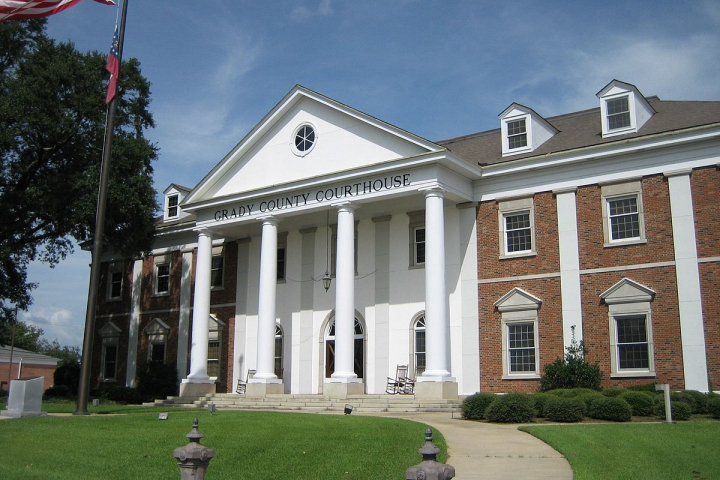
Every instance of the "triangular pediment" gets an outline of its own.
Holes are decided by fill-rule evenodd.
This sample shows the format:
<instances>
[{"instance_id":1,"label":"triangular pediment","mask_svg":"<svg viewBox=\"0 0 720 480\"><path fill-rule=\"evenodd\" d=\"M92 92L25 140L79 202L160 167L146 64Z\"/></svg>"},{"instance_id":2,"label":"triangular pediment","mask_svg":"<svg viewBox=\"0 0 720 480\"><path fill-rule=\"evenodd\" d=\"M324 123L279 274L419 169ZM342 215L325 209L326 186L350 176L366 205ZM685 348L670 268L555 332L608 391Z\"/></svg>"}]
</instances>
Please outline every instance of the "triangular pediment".
<instances>
[{"instance_id":1,"label":"triangular pediment","mask_svg":"<svg viewBox=\"0 0 720 480\"><path fill-rule=\"evenodd\" d=\"M184 200L187 205L205 201L303 181L320 177L330 177L334 174L437 151L444 150L440 146L300 86L296 86L262 121L255 126L195 188ZM296 141L304 126L312 130L312 146L298 148Z\"/></svg>"},{"instance_id":2,"label":"triangular pediment","mask_svg":"<svg viewBox=\"0 0 720 480\"><path fill-rule=\"evenodd\" d=\"M158 318L154 318L148 325L145 329L145 333L148 335L162 335L166 334L171 329L167 324Z\"/></svg>"},{"instance_id":3,"label":"triangular pediment","mask_svg":"<svg viewBox=\"0 0 720 480\"><path fill-rule=\"evenodd\" d=\"M515 287L494 303L500 312L522 311L531 310L538 310L542 302L542 300L522 289Z\"/></svg>"},{"instance_id":4,"label":"triangular pediment","mask_svg":"<svg viewBox=\"0 0 720 480\"><path fill-rule=\"evenodd\" d=\"M100 336L104 338L113 337L119 337L120 333L121 333L121 329L115 325L111 320L103 326L99 331Z\"/></svg>"},{"instance_id":5,"label":"triangular pediment","mask_svg":"<svg viewBox=\"0 0 720 480\"><path fill-rule=\"evenodd\" d=\"M624 278L618 282L600 295L601 299L608 305L626 303L651 302L655 295L655 291L646 286L627 278Z\"/></svg>"}]
</instances>

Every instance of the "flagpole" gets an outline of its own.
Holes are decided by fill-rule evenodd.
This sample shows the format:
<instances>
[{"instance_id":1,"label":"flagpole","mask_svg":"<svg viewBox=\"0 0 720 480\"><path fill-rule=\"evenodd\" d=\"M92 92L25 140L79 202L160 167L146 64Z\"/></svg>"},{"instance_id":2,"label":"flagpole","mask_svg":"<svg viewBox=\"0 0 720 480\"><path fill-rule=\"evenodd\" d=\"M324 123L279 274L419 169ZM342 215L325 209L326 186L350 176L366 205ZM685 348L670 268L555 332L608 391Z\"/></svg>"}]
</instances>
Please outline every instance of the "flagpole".
<instances>
[{"instance_id":1,"label":"flagpole","mask_svg":"<svg viewBox=\"0 0 720 480\"><path fill-rule=\"evenodd\" d=\"M111 153L116 105L118 98L116 91L108 107L108 114L101 167L101 175L98 196L95 231L93 240L92 257L83 345L81 363L81 368L78 391L77 408L73 415L89 415L87 410L92 359L95 320L100 269L107 197L107 188L109 177ZM118 64L121 65L127 11L128 5L128 0L123 0L123 4L118 41Z\"/></svg>"}]
</instances>

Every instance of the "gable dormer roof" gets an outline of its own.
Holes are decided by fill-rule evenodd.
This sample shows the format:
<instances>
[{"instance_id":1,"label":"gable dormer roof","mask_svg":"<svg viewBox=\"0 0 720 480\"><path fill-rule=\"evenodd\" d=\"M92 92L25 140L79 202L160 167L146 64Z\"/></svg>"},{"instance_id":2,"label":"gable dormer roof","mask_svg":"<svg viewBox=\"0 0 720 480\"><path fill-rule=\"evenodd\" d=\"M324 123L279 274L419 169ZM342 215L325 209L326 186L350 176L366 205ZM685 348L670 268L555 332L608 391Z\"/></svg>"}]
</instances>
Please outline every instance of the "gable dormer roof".
<instances>
[{"instance_id":1,"label":"gable dormer roof","mask_svg":"<svg viewBox=\"0 0 720 480\"><path fill-rule=\"evenodd\" d=\"M174 222L188 217L187 213L182 210L181 205L184 199L189 193L191 189L172 183L164 191L163 214L162 219L163 223Z\"/></svg>"},{"instance_id":2,"label":"gable dormer roof","mask_svg":"<svg viewBox=\"0 0 720 480\"><path fill-rule=\"evenodd\" d=\"M507 156L531 152L535 150L556 134L558 130L532 109L517 103L513 103L498 115L501 121L502 155Z\"/></svg>"},{"instance_id":3,"label":"gable dormer roof","mask_svg":"<svg viewBox=\"0 0 720 480\"><path fill-rule=\"evenodd\" d=\"M602 134L603 138L638 132L656 112L650 104L634 85L614 79L596 94L600 99L601 121Z\"/></svg>"}]
</instances>

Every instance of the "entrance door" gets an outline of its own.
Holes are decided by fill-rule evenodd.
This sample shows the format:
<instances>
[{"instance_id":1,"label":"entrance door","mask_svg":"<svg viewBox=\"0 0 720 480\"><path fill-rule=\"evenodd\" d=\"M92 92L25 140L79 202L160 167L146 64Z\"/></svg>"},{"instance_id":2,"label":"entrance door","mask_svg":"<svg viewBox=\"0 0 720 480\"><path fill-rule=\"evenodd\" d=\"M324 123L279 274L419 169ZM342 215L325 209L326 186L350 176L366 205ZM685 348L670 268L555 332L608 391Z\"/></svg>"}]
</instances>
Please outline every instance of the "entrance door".
<instances>
[{"instance_id":1,"label":"entrance door","mask_svg":"<svg viewBox=\"0 0 720 480\"><path fill-rule=\"evenodd\" d=\"M354 372L358 378L364 378L364 331L362 325L356 317L354 332ZM326 378L330 378L334 372L335 368L335 320L333 319L328 328L325 338L325 374Z\"/></svg>"}]
</instances>

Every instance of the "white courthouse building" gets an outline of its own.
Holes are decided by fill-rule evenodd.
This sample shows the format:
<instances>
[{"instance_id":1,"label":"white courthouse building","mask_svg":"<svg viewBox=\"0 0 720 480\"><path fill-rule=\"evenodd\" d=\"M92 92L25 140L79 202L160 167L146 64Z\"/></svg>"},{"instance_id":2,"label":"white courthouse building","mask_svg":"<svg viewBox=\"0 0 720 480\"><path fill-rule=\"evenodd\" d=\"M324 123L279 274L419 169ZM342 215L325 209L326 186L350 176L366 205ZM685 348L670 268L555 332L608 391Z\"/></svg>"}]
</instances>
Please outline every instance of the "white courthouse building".
<instances>
[{"instance_id":1,"label":"white courthouse building","mask_svg":"<svg viewBox=\"0 0 720 480\"><path fill-rule=\"evenodd\" d=\"M573 332L590 347L589 358L602 364L605 387L655 381L706 391L720 364L718 313L716 284L704 282L718 271L720 237L702 226L680 241L677 228L691 229L702 218L719 225L705 209L709 190L717 186L720 157L720 102L668 102L643 97L635 86L615 80L598 93L600 108L546 119L524 105L513 104L500 114L499 129L434 143L305 88L295 87L193 188L169 185L153 251L140 259L105 258L101 282L93 370L97 381L135 386L138 370L152 360L176 364L183 396L231 391L254 370L246 391L257 396L273 393L315 394L340 398L359 393L383 394L398 365L408 365L418 398L454 398L480 391L535 391L544 365L563 355Z\"/></svg>"}]
</instances>

